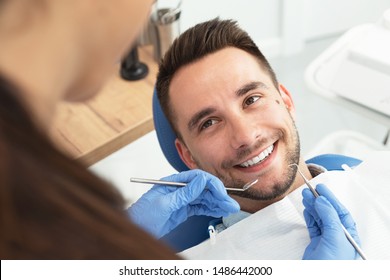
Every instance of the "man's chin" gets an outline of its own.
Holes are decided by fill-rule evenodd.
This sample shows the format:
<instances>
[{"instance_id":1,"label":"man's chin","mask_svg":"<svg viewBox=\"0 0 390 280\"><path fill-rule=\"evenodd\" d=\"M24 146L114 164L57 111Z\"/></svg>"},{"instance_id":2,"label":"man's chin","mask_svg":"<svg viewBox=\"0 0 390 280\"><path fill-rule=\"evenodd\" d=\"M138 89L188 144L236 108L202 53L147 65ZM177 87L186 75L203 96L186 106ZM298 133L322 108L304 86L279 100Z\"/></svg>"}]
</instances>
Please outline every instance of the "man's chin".
<instances>
[{"instance_id":1,"label":"man's chin","mask_svg":"<svg viewBox=\"0 0 390 280\"><path fill-rule=\"evenodd\" d=\"M275 185L269 190L265 190L260 187L262 186L260 186L256 188L256 186L244 192L230 192L228 193L233 194L240 197L258 201L262 201L266 202L281 198L288 194L289 186L288 184L283 184L281 185Z\"/></svg>"}]
</instances>

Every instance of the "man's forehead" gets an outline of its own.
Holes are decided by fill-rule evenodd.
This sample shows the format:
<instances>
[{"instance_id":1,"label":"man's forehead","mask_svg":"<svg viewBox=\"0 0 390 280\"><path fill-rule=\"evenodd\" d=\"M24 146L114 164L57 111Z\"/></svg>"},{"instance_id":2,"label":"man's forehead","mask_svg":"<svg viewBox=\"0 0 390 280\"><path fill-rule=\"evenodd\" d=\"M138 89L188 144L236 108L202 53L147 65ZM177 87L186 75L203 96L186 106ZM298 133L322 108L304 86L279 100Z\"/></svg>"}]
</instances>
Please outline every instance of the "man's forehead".
<instances>
[{"instance_id":1,"label":"man's forehead","mask_svg":"<svg viewBox=\"0 0 390 280\"><path fill-rule=\"evenodd\" d=\"M230 74L233 78L242 76L259 74L268 80L272 80L265 66L257 57L243 50L232 47L227 47L205 56L193 62L183 66L178 69L172 78L170 87L181 87L201 85L208 81L212 85L219 86L219 84L213 83L213 79L219 78L220 80L227 79L231 79ZM193 84L189 84L190 81Z\"/></svg>"}]
</instances>

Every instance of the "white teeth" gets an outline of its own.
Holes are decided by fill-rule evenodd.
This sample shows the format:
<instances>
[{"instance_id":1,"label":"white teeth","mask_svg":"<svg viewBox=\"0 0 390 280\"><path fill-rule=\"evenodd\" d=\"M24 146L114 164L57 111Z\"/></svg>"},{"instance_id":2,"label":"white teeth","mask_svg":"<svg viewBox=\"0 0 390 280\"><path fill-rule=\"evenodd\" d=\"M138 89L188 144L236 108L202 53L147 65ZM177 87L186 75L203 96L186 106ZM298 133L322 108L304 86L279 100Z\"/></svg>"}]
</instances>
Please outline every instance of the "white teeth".
<instances>
[{"instance_id":1,"label":"white teeth","mask_svg":"<svg viewBox=\"0 0 390 280\"><path fill-rule=\"evenodd\" d=\"M262 161L266 158L272 153L274 146L272 145L267 148L261 153L253 158L239 165L242 167L247 167L252 166Z\"/></svg>"}]
</instances>

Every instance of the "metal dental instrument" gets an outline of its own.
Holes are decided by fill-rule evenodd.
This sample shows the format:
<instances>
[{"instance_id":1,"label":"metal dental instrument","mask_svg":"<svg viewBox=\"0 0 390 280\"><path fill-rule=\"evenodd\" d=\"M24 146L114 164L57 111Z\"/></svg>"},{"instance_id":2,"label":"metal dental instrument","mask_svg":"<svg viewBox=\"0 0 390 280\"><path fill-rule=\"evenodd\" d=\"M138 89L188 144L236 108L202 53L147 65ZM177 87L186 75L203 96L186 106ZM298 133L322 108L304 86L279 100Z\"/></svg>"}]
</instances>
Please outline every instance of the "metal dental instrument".
<instances>
[{"instance_id":1,"label":"metal dental instrument","mask_svg":"<svg viewBox=\"0 0 390 280\"><path fill-rule=\"evenodd\" d=\"M359 255L360 255L363 260L367 260L367 259L364 253L360 247L353 238L344 226L344 225L341 224L343 231L346 236L348 240L355 249ZM297 168L298 173L300 174L303 179L305 183L316 198L320 196L320 195L316 190L310 183L300 170L298 165L296 164L292 164L289 166L296 166Z\"/></svg>"},{"instance_id":2,"label":"metal dental instrument","mask_svg":"<svg viewBox=\"0 0 390 280\"><path fill-rule=\"evenodd\" d=\"M130 178L130 182L141 183L149 184L166 185L179 187L183 187L187 185L188 183L175 182L160 180L149 179L141 178L136 178L132 177L134 178ZM237 188L230 188L226 187L224 188L228 191L237 191L242 192L247 190L259 181L256 179L254 180L249 182L244 185L241 189Z\"/></svg>"}]
</instances>

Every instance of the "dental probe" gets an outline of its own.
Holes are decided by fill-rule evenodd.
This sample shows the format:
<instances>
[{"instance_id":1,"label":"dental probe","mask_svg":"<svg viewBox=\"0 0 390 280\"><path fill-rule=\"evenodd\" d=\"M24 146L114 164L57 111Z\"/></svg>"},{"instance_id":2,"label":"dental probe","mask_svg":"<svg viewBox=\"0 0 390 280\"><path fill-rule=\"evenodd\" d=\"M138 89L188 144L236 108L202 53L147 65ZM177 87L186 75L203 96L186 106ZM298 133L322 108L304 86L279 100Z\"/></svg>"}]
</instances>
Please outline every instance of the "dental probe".
<instances>
[{"instance_id":1,"label":"dental probe","mask_svg":"<svg viewBox=\"0 0 390 280\"><path fill-rule=\"evenodd\" d=\"M130 177L130 182L141 183L151 184L162 185L166 185L179 187L183 187L187 185L189 183L174 182L170 181L158 180L153 179L137 178L132 177L131 179ZM242 192L247 190L259 181L256 179L252 181L245 184L242 189L236 188L231 188L225 187L226 190L231 191L242 191Z\"/></svg>"},{"instance_id":2,"label":"dental probe","mask_svg":"<svg viewBox=\"0 0 390 280\"><path fill-rule=\"evenodd\" d=\"M343 231L345 234L348 240L358 253L361 257L363 260L367 260L366 256L365 255L360 247L353 238L344 226L345 225L341 224ZM289 166L296 166L297 168L298 173L300 174L303 179L305 183L308 187L312 193L316 198L320 196L320 195L310 183L307 179L299 169L299 166L296 164L292 164Z\"/></svg>"}]
</instances>

